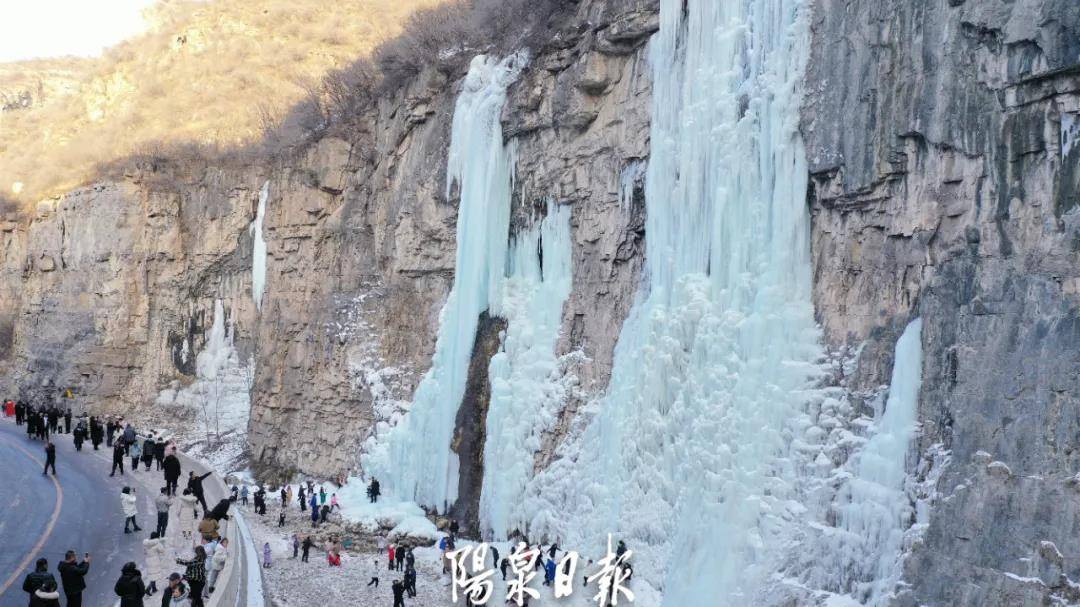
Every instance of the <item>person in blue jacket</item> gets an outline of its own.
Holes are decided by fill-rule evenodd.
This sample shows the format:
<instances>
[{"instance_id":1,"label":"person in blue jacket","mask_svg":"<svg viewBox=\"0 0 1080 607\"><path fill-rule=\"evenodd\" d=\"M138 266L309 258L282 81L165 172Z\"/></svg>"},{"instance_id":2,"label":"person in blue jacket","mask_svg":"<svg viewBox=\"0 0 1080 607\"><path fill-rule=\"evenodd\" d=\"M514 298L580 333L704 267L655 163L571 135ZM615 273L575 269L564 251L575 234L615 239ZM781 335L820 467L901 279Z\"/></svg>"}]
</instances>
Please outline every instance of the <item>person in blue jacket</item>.
<instances>
[{"instance_id":1,"label":"person in blue jacket","mask_svg":"<svg viewBox=\"0 0 1080 607\"><path fill-rule=\"evenodd\" d=\"M556 571L556 564L554 560L549 558L546 562L544 567L545 571L544 585L551 586L554 582Z\"/></svg>"},{"instance_id":2,"label":"person in blue jacket","mask_svg":"<svg viewBox=\"0 0 1080 607\"><path fill-rule=\"evenodd\" d=\"M310 499L310 503L312 526L313 528L318 526L319 514L319 510L317 500L317 495L314 493L312 493Z\"/></svg>"}]
</instances>

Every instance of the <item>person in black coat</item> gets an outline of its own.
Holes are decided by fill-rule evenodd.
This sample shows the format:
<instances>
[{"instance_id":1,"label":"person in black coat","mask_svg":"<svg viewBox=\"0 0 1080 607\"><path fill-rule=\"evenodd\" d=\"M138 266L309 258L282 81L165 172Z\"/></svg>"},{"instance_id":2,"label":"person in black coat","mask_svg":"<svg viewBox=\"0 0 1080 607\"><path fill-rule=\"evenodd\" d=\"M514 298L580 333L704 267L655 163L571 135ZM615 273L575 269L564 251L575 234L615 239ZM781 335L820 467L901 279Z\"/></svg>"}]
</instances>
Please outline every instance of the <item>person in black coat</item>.
<instances>
[{"instance_id":1,"label":"person in black coat","mask_svg":"<svg viewBox=\"0 0 1080 607\"><path fill-rule=\"evenodd\" d=\"M165 481L171 495L175 496L178 485L178 480L181 474L181 466L178 458L174 454L170 454L163 459L163 473Z\"/></svg>"},{"instance_id":2,"label":"person in black coat","mask_svg":"<svg viewBox=\"0 0 1080 607\"><path fill-rule=\"evenodd\" d=\"M60 575L67 607L82 607L82 593L86 586L84 579L89 570L91 558L88 552L81 563L77 562L75 551L69 550L65 556L65 560L58 565L58 571Z\"/></svg>"},{"instance_id":3,"label":"person in black coat","mask_svg":"<svg viewBox=\"0 0 1080 607\"><path fill-rule=\"evenodd\" d=\"M143 607L143 599L146 589L140 573L134 562L128 562L123 566L120 577L114 587L114 592L120 599L120 607Z\"/></svg>"},{"instance_id":4,"label":"person in black coat","mask_svg":"<svg viewBox=\"0 0 1080 607\"><path fill-rule=\"evenodd\" d=\"M394 600L393 607L404 607L404 599L405 587L401 580L395 580L392 585L392 589Z\"/></svg>"},{"instance_id":5,"label":"person in black coat","mask_svg":"<svg viewBox=\"0 0 1080 607\"><path fill-rule=\"evenodd\" d=\"M65 428L65 433L70 434L71 432L71 428L72 414L70 409L64 412L63 416Z\"/></svg>"},{"instance_id":6,"label":"person in black coat","mask_svg":"<svg viewBox=\"0 0 1080 607\"><path fill-rule=\"evenodd\" d=\"M54 581L45 581L41 587L31 594L30 601L30 607L60 607L59 599L60 595L57 591L57 587Z\"/></svg>"},{"instance_id":7,"label":"person in black coat","mask_svg":"<svg viewBox=\"0 0 1080 607\"><path fill-rule=\"evenodd\" d=\"M100 421L93 417L91 417L89 423L89 429L90 437L94 450L98 450L99 446L103 441L103 429Z\"/></svg>"},{"instance_id":8,"label":"person in black coat","mask_svg":"<svg viewBox=\"0 0 1080 607\"><path fill-rule=\"evenodd\" d=\"M207 515L207 517L218 521L225 520L229 520L228 512L230 505L230 500L226 499L221 499Z\"/></svg>"},{"instance_id":9,"label":"person in black coat","mask_svg":"<svg viewBox=\"0 0 1080 607\"><path fill-rule=\"evenodd\" d=\"M204 491L202 484L203 480L210 476L211 472L198 476L193 472L190 472L187 487L191 492L199 501L204 512L209 510L209 509L205 500Z\"/></svg>"},{"instance_id":10,"label":"person in black coat","mask_svg":"<svg viewBox=\"0 0 1080 607\"><path fill-rule=\"evenodd\" d=\"M124 445L122 440L117 440L113 446L112 467L110 477L114 476L117 469L119 469L121 475L124 475L124 468L123 463L125 455Z\"/></svg>"},{"instance_id":11,"label":"person in black coat","mask_svg":"<svg viewBox=\"0 0 1080 607\"><path fill-rule=\"evenodd\" d=\"M144 441L141 459L145 467L146 471L149 471L153 460L156 449L156 444L152 436Z\"/></svg>"},{"instance_id":12,"label":"person in black coat","mask_svg":"<svg viewBox=\"0 0 1080 607\"><path fill-rule=\"evenodd\" d=\"M51 582L55 588L56 581L53 575L48 572L47 560L43 558L39 558L36 562L35 570L26 576L22 587L23 591L29 593L32 602L34 592L41 588L46 582Z\"/></svg>"},{"instance_id":13,"label":"person in black coat","mask_svg":"<svg viewBox=\"0 0 1080 607\"><path fill-rule=\"evenodd\" d=\"M77 451L81 451L82 444L83 444L87 437L87 430L84 421L80 420L76 425L73 432L73 440Z\"/></svg>"},{"instance_id":14,"label":"person in black coat","mask_svg":"<svg viewBox=\"0 0 1080 607\"><path fill-rule=\"evenodd\" d=\"M50 442L52 441L46 441L45 451L46 459L43 475L47 475L51 466L54 478L56 475L56 450L55 445Z\"/></svg>"},{"instance_id":15,"label":"person in black coat","mask_svg":"<svg viewBox=\"0 0 1080 607\"><path fill-rule=\"evenodd\" d=\"M163 467L163 462L165 458L166 443L163 438L156 443L154 454L154 459L156 463L156 470L160 471Z\"/></svg>"}]
</instances>

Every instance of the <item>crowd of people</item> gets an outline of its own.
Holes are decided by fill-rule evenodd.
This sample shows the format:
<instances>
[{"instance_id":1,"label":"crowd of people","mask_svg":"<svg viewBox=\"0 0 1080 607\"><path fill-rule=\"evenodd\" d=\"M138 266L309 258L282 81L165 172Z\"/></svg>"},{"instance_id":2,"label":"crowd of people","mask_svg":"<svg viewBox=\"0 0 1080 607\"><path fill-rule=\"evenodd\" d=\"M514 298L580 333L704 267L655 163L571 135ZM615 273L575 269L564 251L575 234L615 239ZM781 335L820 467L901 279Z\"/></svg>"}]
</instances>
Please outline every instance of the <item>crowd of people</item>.
<instances>
[{"instance_id":1,"label":"crowd of people","mask_svg":"<svg viewBox=\"0 0 1080 607\"><path fill-rule=\"evenodd\" d=\"M223 536L231 501L223 498L212 509L208 506L203 483L212 473L199 474L190 470L182 494L177 496L182 468L175 441L164 435L138 431L133 424L116 417L78 416L51 403L35 406L19 401L8 401L3 404L5 416L14 417L17 425L25 425L28 438L45 442L45 474L56 474L56 448L53 440L57 434L71 434L76 451L80 452L88 438L95 451L103 444L112 451L110 478L118 474L161 472L161 486L153 500L156 517L154 531L142 542L145 564L142 568L134 561L124 564L113 589L121 607L144 606L146 598L161 592L161 607L203 607L205 599L215 590L215 584L229 557L228 539ZM80 561L75 550L69 550L57 568L60 584L49 571L47 558L38 559L34 570L25 577L22 589L28 594L30 607L59 607L61 593L66 598L65 605L80 607L92 558L87 552ZM137 534L143 530L138 522L139 506L136 487L128 484L119 491L124 534ZM158 485L149 477L142 477L144 484Z\"/></svg>"}]
</instances>

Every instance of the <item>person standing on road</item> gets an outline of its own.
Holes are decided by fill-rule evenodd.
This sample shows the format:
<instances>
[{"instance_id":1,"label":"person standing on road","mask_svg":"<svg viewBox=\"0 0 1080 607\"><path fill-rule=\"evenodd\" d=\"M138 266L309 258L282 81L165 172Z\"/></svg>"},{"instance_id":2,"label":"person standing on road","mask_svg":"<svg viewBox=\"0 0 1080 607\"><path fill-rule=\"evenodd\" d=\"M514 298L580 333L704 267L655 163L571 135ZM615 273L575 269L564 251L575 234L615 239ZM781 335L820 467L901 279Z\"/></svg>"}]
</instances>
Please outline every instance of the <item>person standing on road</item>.
<instances>
[{"instance_id":1,"label":"person standing on road","mask_svg":"<svg viewBox=\"0 0 1080 607\"><path fill-rule=\"evenodd\" d=\"M142 454L142 447L140 442L136 438L130 445L128 452L131 458L131 471L137 473ZM125 439L125 444L127 444L127 440Z\"/></svg>"},{"instance_id":2,"label":"person standing on road","mask_svg":"<svg viewBox=\"0 0 1080 607\"><path fill-rule=\"evenodd\" d=\"M81 452L82 443L87 439L87 429L84 421L80 419L75 428L73 434L73 439L76 450Z\"/></svg>"},{"instance_id":3,"label":"person standing on road","mask_svg":"<svg viewBox=\"0 0 1080 607\"><path fill-rule=\"evenodd\" d=\"M141 573L134 562L128 562L123 566L120 577L114 587L114 592L120 599L120 607L143 607L143 600L146 590Z\"/></svg>"},{"instance_id":4,"label":"person standing on road","mask_svg":"<svg viewBox=\"0 0 1080 607\"><path fill-rule=\"evenodd\" d=\"M179 460L176 455L170 453L164 457L162 466L164 479L171 495L175 496L178 486L178 480L181 474L181 466Z\"/></svg>"},{"instance_id":5,"label":"person standing on road","mask_svg":"<svg viewBox=\"0 0 1080 607\"><path fill-rule=\"evenodd\" d=\"M47 560L43 558L39 558L36 562L34 571L28 574L25 579L22 587L23 591L29 594L31 602L33 601L33 596L35 592L48 582L52 582L54 589L56 582L54 576L48 572L48 565Z\"/></svg>"},{"instance_id":6,"label":"person standing on road","mask_svg":"<svg viewBox=\"0 0 1080 607\"><path fill-rule=\"evenodd\" d=\"M137 532L142 530L136 523L137 507L137 500L134 488L126 486L122 490L121 495L122 507L125 518L124 533L127 534L132 532L129 528L129 524L133 527L133 531Z\"/></svg>"},{"instance_id":7,"label":"person standing on road","mask_svg":"<svg viewBox=\"0 0 1080 607\"><path fill-rule=\"evenodd\" d=\"M119 469L121 475L124 475L124 449L122 440L117 440L113 446L112 467L110 477L114 476L117 469Z\"/></svg>"},{"instance_id":8,"label":"person standing on road","mask_svg":"<svg viewBox=\"0 0 1080 607\"><path fill-rule=\"evenodd\" d=\"M99 450L99 446L103 441L103 429L100 421L93 417L90 417L89 426L90 437L92 444L94 450Z\"/></svg>"},{"instance_id":9,"label":"person standing on road","mask_svg":"<svg viewBox=\"0 0 1080 607\"><path fill-rule=\"evenodd\" d=\"M56 475L56 451L55 446L50 440L46 440L45 451L46 457L43 475L47 475L51 466L52 471L54 478Z\"/></svg>"},{"instance_id":10,"label":"person standing on road","mask_svg":"<svg viewBox=\"0 0 1080 607\"><path fill-rule=\"evenodd\" d=\"M163 468L163 464L165 457L166 444L165 437L161 436L156 443L154 453L154 459L156 463L156 470L161 471Z\"/></svg>"},{"instance_id":11,"label":"person standing on road","mask_svg":"<svg viewBox=\"0 0 1080 607\"><path fill-rule=\"evenodd\" d=\"M168 487L162 487L158 496L155 497L155 507L157 514L156 532L159 537L164 538L168 524L169 515L173 500L169 493Z\"/></svg>"},{"instance_id":12,"label":"person standing on road","mask_svg":"<svg viewBox=\"0 0 1080 607\"><path fill-rule=\"evenodd\" d=\"M75 550L67 550L65 560L58 565L58 572L61 578L63 590L66 597L66 607L82 607L82 593L86 586L84 577L89 570L91 558L89 553L85 554L82 562L77 562Z\"/></svg>"},{"instance_id":13,"label":"person standing on road","mask_svg":"<svg viewBox=\"0 0 1080 607\"><path fill-rule=\"evenodd\" d=\"M57 587L55 581L46 581L41 587L31 594L30 607L60 607L59 598L60 594L57 591Z\"/></svg>"},{"instance_id":14,"label":"person standing on road","mask_svg":"<svg viewBox=\"0 0 1080 607\"><path fill-rule=\"evenodd\" d=\"M123 435L124 443L126 448L125 453L130 453L127 449L134 445L137 441L136 433L134 428L129 422L123 430Z\"/></svg>"},{"instance_id":15,"label":"person standing on road","mask_svg":"<svg viewBox=\"0 0 1080 607\"><path fill-rule=\"evenodd\" d=\"M144 441L142 449L142 456L141 458L146 471L150 471L151 465L155 456L156 444L152 435Z\"/></svg>"}]
</instances>

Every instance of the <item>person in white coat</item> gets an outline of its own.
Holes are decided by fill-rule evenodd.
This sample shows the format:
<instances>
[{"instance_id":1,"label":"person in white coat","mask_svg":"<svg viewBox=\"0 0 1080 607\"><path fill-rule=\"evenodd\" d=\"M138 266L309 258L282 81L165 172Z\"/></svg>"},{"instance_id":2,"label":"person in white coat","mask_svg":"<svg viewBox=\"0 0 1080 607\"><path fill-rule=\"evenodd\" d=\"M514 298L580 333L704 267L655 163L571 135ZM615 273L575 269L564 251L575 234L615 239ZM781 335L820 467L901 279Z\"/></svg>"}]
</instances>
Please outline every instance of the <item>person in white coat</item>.
<instances>
[{"instance_id":1,"label":"person in white coat","mask_svg":"<svg viewBox=\"0 0 1080 607\"><path fill-rule=\"evenodd\" d=\"M168 565L171 560L169 556L169 550L166 544L167 540L154 532L149 539L143 540L144 551L146 559L146 566L143 571L144 581L147 585L147 595L153 595L157 590L156 581L163 581L163 587L168 585L166 578Z\"/></svg>"},{"instance_id":2,"label":"person in white coat","mask_svg":"<svg viewBox=\"0 0 1080 607\"><path fill-rule=\"evenodd\" d=\"M132 531L129 526L133 527L133 531L137 532L141 530L136 521L137 509L137 500L134 488L125 486L122 490L121 495L121 500L122 508L125 518L124 534L131 533Z\"/></svg>"},{"instance_id":3,"label":"person in white coat","mask_svg":"<svg viewBox=\"0 0 1080 607\"><path fill-rule=\"evenodd\" d=\"M226 564L228 557L228 539L222 539L213 553L211 560L211 565L208 569L208 594L214 591L216 580Z\"/></svg>"},{"instance_id":4,"label":"person in white coat","mask_svg":"<svg viewBox=\"0 0 1080 607\"><path fill-rule=\"evenodd\" d=\"M194 535L197 529L198 521L196 517L197 499L189 490L185 489L183 494L179 498L179 508L176 509L177 517L175 528L181 532L176 536L181 539L182 547L191 547Z\"/></svg>"}]
</instances>

